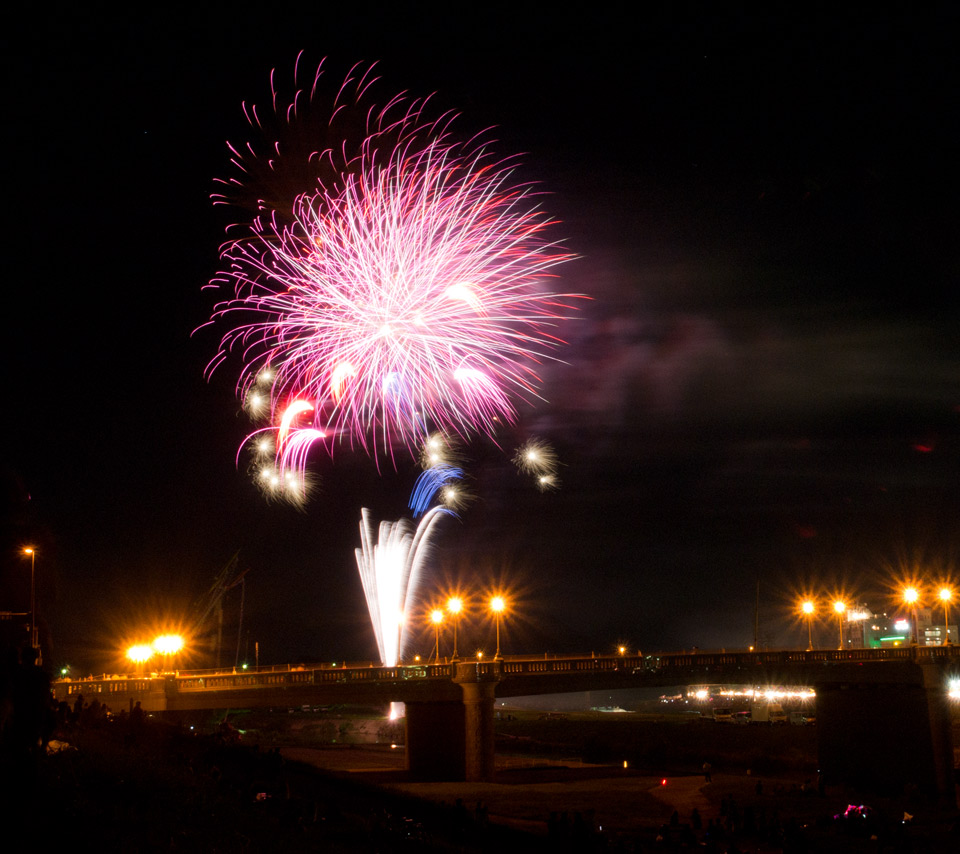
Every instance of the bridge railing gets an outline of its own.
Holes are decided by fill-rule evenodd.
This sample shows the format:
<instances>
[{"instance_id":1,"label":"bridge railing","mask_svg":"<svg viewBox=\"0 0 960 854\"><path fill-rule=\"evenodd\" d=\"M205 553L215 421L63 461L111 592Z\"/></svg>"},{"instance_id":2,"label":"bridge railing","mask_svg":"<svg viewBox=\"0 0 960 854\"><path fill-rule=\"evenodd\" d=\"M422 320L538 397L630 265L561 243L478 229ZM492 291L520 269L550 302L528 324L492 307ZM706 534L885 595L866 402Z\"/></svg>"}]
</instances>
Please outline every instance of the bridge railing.
<instances>
[{"instance_id":1,"label":"bridge railing","mask_svg":"<svg viewBox=\"0 0 960 854\"><path fill-rule=\"evenodd\" d=\"M674 670L687 672L698 669L725 668L770 668L801 665L824 665L859 662L928 660L942 662L953 660L960 661L960 647L899 647L891 648L832 650L776 650L745 652L704 652L658 653L635 656L601 656L540 659L511 658L499 664L504 678L513 675L552 675L564 673L597 673L617 671L636 674L668 672Z\"/></svg>"},{"instance_id":2,"label":"bridge railing","mask_svg":"<svg viewBox=\"0 0 960 854\"><path fill-rule=\"evenodd\" d=\"M122 677L81 680L59 680L53 683L55 697L61 699L78 694L88 695L95 694L108 696L112 695L145 692L150 690L152 679L145 677L126 678Z\"/></svg>"},{"instance_id":3,"label":"bridge railing","mask_svg":"<svg viewBox=\"0 0 960 854\"><path fill-rule=\"evenodd\" d=\"M394 682L413 680L449 680L451 676L451 665L437 664L389 667L374 667L370 666L314 669L307 670L267 671L236 673L215 672L210 675L191 675L174 677L178 691L187 692L248 688L271 688L286 685L295 685Z\"/></svg>"}]
</instances>

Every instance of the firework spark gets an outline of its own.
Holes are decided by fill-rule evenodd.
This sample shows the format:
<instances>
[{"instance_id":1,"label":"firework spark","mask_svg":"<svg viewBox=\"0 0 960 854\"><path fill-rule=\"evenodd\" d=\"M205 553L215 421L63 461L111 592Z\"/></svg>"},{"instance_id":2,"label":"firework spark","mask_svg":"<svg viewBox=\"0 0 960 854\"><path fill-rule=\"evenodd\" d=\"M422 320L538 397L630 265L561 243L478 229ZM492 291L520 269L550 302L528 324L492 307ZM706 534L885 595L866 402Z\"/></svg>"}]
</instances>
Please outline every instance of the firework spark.
<instances>
[{"instance_id":1,"label":"firework spark","mask_svg":"<svg viewBox=\"0 0 960 854\"><path fill-rule=\"evenodd\" d=\"M554 328L570 314L572 298L553 295L543 283L570 254L544 236L551 222L536 206L533 188L513 181L514 161L496 161L482 145L460 146L448 134L449 116L431 124L423 118L423 103L394 98L382 110L364 108L366 136L351 156L337 140L313 150L307 161L323 161L328 173L315 175L285 209L259 200L257 216L221 249L226 270L211 284L230 287L234 295L216 306L213 319L232 323L208 369L212 371L236 348L244 361L237 390L251 411L261 407L267 387L271 422L278 431L277 464L281 471L305 465L308 447L322 439L328 450L343 441L376 457L402 446L414 452L434 429L461 436L493 433L517 417L516 403L539 397L538 365L562 343ZM233 161L246 175L282 172L279 142L264 171L264 159L234 151ZM318 71L309 98L300 89L286 108L273 96L274 109L293 126L316 90ZM357 104L336 103L331 126L358 107L369 86L368 72L351 81ZM298 409L295 421L284 420L293 402L307 402L313 410ZM264 127L254 107L247 112L252 125Z\"/></svg>"},{"instance_id":2,"label":"firework spark","mask_svg":"<svg viewBox=\"0 0 960 854\"><path fill-rule=\"evenodd\" d=\"M558 477L555 473L549 473L547 474L542 474L536 477L536 482L538 489L542 492L546 492L552 490L559 489L560 485L560 481Z\"/></svg>"},{"instance_id":3,"label":"firework spark","mask_svg":"<svg viewBox=\"0 0 960 854\"><path fill-rule=\"evenodd\" d=\"M513 461L523 473L535 475L547 474L555 471L558 463L557 455L552 447L547 443L538 439L531 439L515 451Z\"/></svg>"},{"instance_id":4,"label":"firework spark","mask_svg":"<svg viewBox=\"0 0 960 854\"><path fill-rule=\"evenodd\" d=\"M289 504L298 509L303 510L316 486L314 477L307 472L283 471L270 462L255 462L251 469L254 481L268 501L275 501Z\"/></svg>"}]
</instances>

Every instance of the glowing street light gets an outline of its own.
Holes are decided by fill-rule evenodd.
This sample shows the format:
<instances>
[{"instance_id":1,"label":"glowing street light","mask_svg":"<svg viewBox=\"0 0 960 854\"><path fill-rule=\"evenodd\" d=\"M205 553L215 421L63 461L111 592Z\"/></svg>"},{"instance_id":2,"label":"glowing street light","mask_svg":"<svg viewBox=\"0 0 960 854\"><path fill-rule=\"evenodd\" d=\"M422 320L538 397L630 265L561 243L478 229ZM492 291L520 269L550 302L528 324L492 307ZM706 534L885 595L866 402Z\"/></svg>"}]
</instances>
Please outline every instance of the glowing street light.
<instances>
[{"instance_id":1,"label":"glowing street light","mask_svg":"<svg viewBox=\"0 0 960 854\"><path fill-rule=\"evenodd\" d=\"M157 653L151 644L134 644L127 649L125 657L135 665L135 669L138 675L142 675L143 666L148 661Z\"/></svg>"},{"instance_id":2,"label":"glowing street light","mask_svg":"<svg viewBox=\"0 0 960 854\"><path fill-rule=\"evenodd\" d=\"M444 618L444 612L440 609L435 609L431 611L430 617L435 629L435 654L434 659L436 663L439 663L439 643L440 627Z\"/></svg>"},{"instance_id":3,"label":"glowing street light","mask_svg":"<svg viewBox=\"0 0 960 854\"><path fill-rule=\"evenodd\" d=\"M126 652L126 657L135 664L141 665L153 657L155 651L151 645L145 644L135 644L128 648Z\"/></svg>"},{"instance_id":4,"label":"glowing street light","mask_svg":"<svg viewBox=\"0 0 960 854\"><path fill-rule=\"evenodd\" d=\"M919 593L915 586L909 586L903 590L903 599L904 603L911 607L913 619L914 644L919 645L918 607Z\"/></svg>"},{"instance_id":5,"label":"glowing street light","mask_svg":"<svg viewBox=\"0 0 960 854\"><path fill-rule=\"evenodd\" d=\"M949 629L948 612L949 604L952 598L953 592L951 588L947 587L942 587L939 592L939 598L943 604L944 612L944 627L945 631L943 645L949 645Z\"/></svg>"},{"instance_id":6,"label":"glowing street light","mask_svg":"<svg viewBox=\"0 0 960 854\"><path fill-rule=\"evenodd\" d=\"M452 660L455 662L459 660L458 651L458 626L461 613L463 609L463 601L458 597L450 597L447 602L447 610L453 615L454 625L454 640Z\"/></svg>"},{"instance_id":7,"label":"glowing street light","mask_svg":"<svg viewBox=\"0 0 960 854\"><path fill-rule=\"evenodd\" d=\"M151 644L153 651L164 658L164 666L169 667L171 658L182 650L185 644L183 637L176 634L167 634L156 637Z\"/></svg>"},{"instance_id":8,"label":"glowing street light","mask_svg":"<svg viewBox=\"0 0 960 854\"><path fill-rule=\"evenodd\" d=\"M815 611L815 603L811 600L806 600L801 603L801 610L807 619L808 627L808 651L813 651L812 634L812 622Z\"/></svg>"},{"instance_id":9,"label":"glowing street light","mask_svg":"<svg viewBox=\"0 0 960 854\"><path fill-rule=\"evenodd\" d=\"M162 635L155 638L152 644L152 648L158 653L162 655L172 655L182 650L185 642L181 636L174 634L168 635Z\"/></svg>"},{"instance_id":10,"label":"glowing street light","mask_svg":"<svg viewBox=\"0 0 960 854\"><path fill-rule=\"evenodd\" d=\"M837 613L838 617L839 630L840 644L839 649L843 650L843 617L847 607L845 603L841 600L836 600L833 604L834 611Z\"/></svg>"},{"instance_id":11,"label":"glowing street light","mask_svg":"<svg viewBox=\"0 0 960 854\"><path fill-rule=\"evenodd\" d=\"M126 655L128 659L136 663L140 664L150 659L154 654L154 650L150 645L144 644L135 644L128 649Z\"/></svg>"},{"instance_id":12,"label":"glowing street light","mask_svg":"<svg viewBox=\"0 0 960 854\"><path fill-rule=\"evenodd\" d=\"M505 599L501 596L497 595L490 600L490 610L495 614L496 628L496 651L494 659L496 661L501 660L500 641L500 625L501 615L504 611L506 607Z\"/></svg>"}]
</instances>

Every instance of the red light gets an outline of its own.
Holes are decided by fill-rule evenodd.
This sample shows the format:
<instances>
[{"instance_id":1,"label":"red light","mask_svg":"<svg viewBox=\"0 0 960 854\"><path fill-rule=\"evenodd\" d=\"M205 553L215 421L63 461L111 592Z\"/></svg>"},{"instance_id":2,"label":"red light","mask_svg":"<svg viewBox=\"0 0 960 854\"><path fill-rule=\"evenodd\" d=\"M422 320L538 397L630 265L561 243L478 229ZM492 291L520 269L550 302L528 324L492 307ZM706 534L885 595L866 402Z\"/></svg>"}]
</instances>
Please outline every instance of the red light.
<instances>
[{"instance_id":1,"label":"red light","mask_svg":"<svg viewBox=\"0 0 960 854\"><path fill-rule=\"evenodd\" d=\"M661 785L664 786L668 785L667 784L667 778L663 778L661 781Z\"/></svg>"}]
</instances>

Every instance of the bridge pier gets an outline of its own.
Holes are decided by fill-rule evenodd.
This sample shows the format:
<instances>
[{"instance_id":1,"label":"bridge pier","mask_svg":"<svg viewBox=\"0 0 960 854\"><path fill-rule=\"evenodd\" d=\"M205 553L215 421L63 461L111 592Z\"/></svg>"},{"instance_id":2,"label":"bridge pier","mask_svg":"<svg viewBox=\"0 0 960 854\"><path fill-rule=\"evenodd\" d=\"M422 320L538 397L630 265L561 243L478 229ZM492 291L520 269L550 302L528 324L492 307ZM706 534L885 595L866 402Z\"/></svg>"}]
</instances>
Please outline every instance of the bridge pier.
<instances>
[{"instance_id":1,"label":"bridge pier","mask_svg":"<svg viewBox=\"0 0 960 854\"><path fill-rule=\"evenodd\" d=\"M499 678L495 681L459 681L459 672L457 679L463 692L464 721L465 727L464 762L464 779L468 782L493 782L495 770L494 702L496 685Z\"/></svg>"},{"instance_id":2,"label":"bridge pier","mask_svg":"<svg viewBox=\"0 0 960 854\"><path fill-rule=\"evenodd\" d=\"M413 777L420 780L451 781L461 781L465 779L465 707L461 701L446 701L406 702L405 732L406 736L406 767Z\"/></svg>"},{"instance_id":3,"label":"bridge pier","mask_svg":"<svg viewBox=\"0 0 960 854\"><path fill-rule=\"evenodd\" d=\"M500 664L493 662L458 663L453 681L461 688L462 701L442 701L406 702L406 736L407 770L418 779L477 782L493 781L495 766L494 735L494 707L496 686L501 680Z\"/></svg>"},{"instance_id":4,"label":"bridge pier","mask_svg":"<svg viewBox=\"0 0 960 854\"><path fill-rule=\"evenodd\" d=\"M910 665L911 679L879 680L877 670L870 671L869 681L852 673L850 678L816 684L819 766L826 782L846 782L873 791L899 793L909 784L929 796L955 805L955 789L951 724L942 671L934 662L920 660Z\"/></svg>"}]
</instances>

